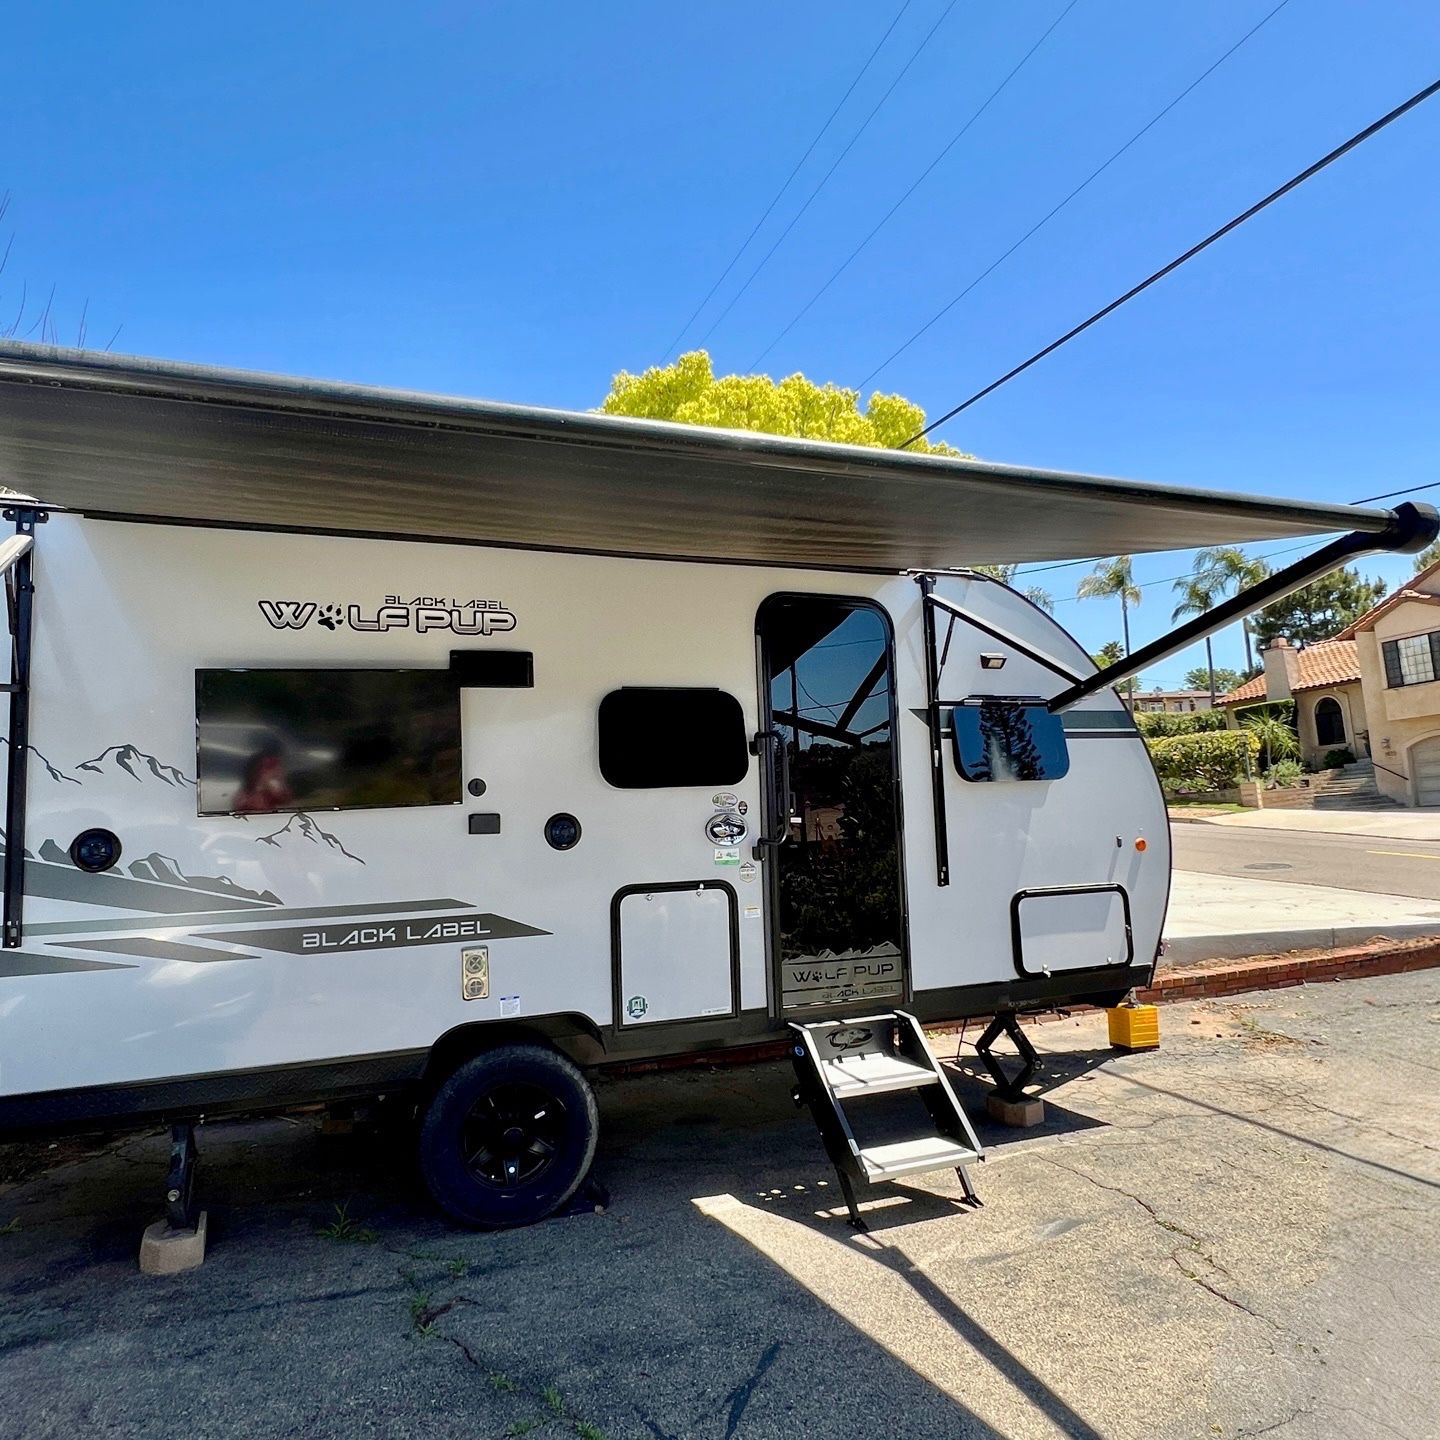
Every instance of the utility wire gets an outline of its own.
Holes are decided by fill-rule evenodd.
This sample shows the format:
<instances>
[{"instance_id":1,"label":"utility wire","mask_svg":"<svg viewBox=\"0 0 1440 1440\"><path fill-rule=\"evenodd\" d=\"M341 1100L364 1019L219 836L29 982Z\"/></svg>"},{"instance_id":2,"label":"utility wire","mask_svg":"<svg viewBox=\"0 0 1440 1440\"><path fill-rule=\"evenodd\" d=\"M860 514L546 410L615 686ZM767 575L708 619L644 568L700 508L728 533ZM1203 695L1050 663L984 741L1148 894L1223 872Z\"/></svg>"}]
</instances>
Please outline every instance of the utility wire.
<instances>
[{"instance_id":1,"label":"utility wire","mask_svg":"<svg viewBox=\"0 0 1440 1440\"><path fill-rule=\"evenodd\" d=\"M1095 169L1077 186L907 339L861 382L862 387L887 367L1063 210L1215 71L1241 48L1290 1L1281 0L1218 58Z\"/></svg>"},{"instance_id":2,"label":"utility wire","mask_svg":"<svg viewBox=\"0 0 1440 1440\"><path fill-rule=\"evenodd\" d=\"M908 9L913 0L904 0L900 8L852 81L826 119L729 262L667 347L664 358L668 359L690 327L721 286L792 183L838 115Z\"/></svg>"},{"instance_id":3,"label":"utility wire","mask_svg":"<svg viewBox=\"0 0 1440 1440\"><path fill-rule=\"evenodd\" d=\"M1005 89L1077 4L1078 0L1071 1L957 132L951 138L916 179L869 232L790 320L749 363L746 368L753 371L777 344L781 342L829 289L924 182ZM1281 6L1289 1L1281 0Z\"/></svg>"},{"instance_id":4,"label":"utility wire","mask_svg":"<svg viewBox=\"0 0 1440 1440\"><path fill-rule=\"evenodd\" d=\"M781 233L697 343L703 345L731 311L803 216L888 100L955 6L957 0L950 1L907 60L897 75Z\"/></svg>"},{"instance_id":5,"label":"utility wire","mask_svg":"<svg viewBox=\"0 0 1440 1440\"><path fill-rule=\"evenodd\" d=\"M1009 371L947 412L902 443L901 450L924 437L1042 360L1196 256L1247 221L1440 91L1440 80L1436 80L1350 138L1123 294Z\"/></svg>"},{"instance_id":6,"label":"utility wire","mask_svg":"<svg viewBox=\"0 0 1440 1440\"><path fill-rule=\"evenodd\" d=\"M1354 502L1356 504L1363 504L1440 487L1440 480L1411 486L1377 495L1368 496Z\"/></svg>"}]
</instances>

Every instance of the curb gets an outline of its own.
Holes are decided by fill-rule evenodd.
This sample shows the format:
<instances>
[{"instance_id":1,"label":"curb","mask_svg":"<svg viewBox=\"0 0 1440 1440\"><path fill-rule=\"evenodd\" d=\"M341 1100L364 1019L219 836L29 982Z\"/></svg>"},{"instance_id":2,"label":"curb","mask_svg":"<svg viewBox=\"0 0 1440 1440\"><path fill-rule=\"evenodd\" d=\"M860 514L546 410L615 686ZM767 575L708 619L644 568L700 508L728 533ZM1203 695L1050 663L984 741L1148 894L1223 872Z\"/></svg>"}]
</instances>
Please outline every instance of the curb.
<instances>
[{"instance_id":1,"label":"curb","mask_svg":"<svg viewBox=\"0 0 1440 1440\"><path fill-rule=\"evenodd\" d=\"M1440 967L1440 936L1406 942L1383 936L1368 944L1306 953L1273 954L1187 967L1179 971L1161 971L1152 986L1137 990L1137 999L1147 1003L1225 996L1253 990L1281 988L1300 984L1363 978Z\"/></svg>"},{"instance_id":2,"label":"curb","mask_svg":"<svg viewBox=\"0 0 1440 1440\"><path fill-rule=\"evenodd\" d=\"M1213 961L1237 960L1299 951L1349 949L1380 941L1390 943L1428 936L1440 938L1440 919L1379 928L1374 924L1337 926L1166 938L1163 960L1164 968L1191 967Z\"/></svg>"}]
</instances>

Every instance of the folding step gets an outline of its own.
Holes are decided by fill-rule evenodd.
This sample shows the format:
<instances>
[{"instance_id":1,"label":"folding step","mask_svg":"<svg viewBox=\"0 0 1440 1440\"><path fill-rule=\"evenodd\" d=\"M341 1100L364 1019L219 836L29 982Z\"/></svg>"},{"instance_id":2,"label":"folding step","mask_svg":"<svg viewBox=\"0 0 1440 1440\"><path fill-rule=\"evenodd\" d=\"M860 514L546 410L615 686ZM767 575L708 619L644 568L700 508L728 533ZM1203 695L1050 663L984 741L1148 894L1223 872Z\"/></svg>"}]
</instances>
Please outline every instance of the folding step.
<instances>
[{"instance_id":1,"label":"folding step","mask_svg":"<svg viewBox=\"0 0 1440 1440\"><path fill-rule=\"evenodd\" d=\"M891 1092L915 1089L939 1083L939 1076L932 1069L892 1054L874 1053L853 1057L824 1061L831 1090L836 1099L843 1100Z\"/></svg>"},{"instance_id":2,"label":"folding step","mask_svg":"<svg viewBox=\"0 0 1440 1440\"><path fill-rule=\"evenodd\" d=\"M845 1196L852 1226L865 1229L857 1207L855 1187L942 1169L954 1169L968 1203L980 1204L964 1167L968 1162L983 1158L982 1148L943 1071L930 1050L918 1021L907 1012L896 1011L837 1020L792 1023L792 1062L798 1082L793 1093L797 1104L808 1105ZM913 1091L923 1107L926 1134L888 1142L859 1145L845 1107L875 1096Z\"/></svg>"},{"instance_id":3,"label":"folding step","mask_svg":"<svg viewBox=\"0 0 1440 1440\"><path fill-rule=\"evenodd\" d=\"M941 1136L927 1136L921 1138L859 1149L858 1156L871 1181L884 1180L946 1168L954 1168L980 1158L978 1152L965 1145Z\"/></svg>"}]
</instances>

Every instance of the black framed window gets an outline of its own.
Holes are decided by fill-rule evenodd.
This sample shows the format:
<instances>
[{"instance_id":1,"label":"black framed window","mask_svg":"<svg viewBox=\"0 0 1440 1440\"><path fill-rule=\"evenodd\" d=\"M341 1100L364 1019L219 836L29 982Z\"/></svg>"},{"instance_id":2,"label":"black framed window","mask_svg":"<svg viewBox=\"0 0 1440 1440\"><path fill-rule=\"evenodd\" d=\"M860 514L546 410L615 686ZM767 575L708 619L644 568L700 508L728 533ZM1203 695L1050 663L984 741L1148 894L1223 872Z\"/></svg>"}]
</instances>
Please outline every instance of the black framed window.
<instances>
[{"instance_id":1,"label":"black framed window","mask_svg":"<svg viewBox=\"0 0 1440 1440\"><path fill-rule=\"evenodd\" d=\"M1317 743L1321 745L1338 746L1345 744L1346 738L1343 714L1338 701L1331 697L1322 697L1316 704L1314 715Z\"/></svg>"},{"instance_id":2,"label":"black framed window","mask_svg":"<svg viewBox=\"0 0 1440 1440\"><path fill-rule=\"evenodd\" d=\"M598 712L599 765L603 779L616 788L718 787L735 785L747 776L749 761L743 711L737 698L719 689L695 688L626 687L604 696Z\"/></svg>"},{"instance_id":3,"label":"black framed window","mask_svg":"<svg viewBox=\"0 0 1440 1440\"><path fill-rule=\"evenodd\" d=\"M196 671L198 813L202 815L258 814L460 803L461 797L461 745L459 692L450 671L404 670L256 668Z\"/></svg>"},{"instance_id":4,"label":"black framed window","mask_svg":"<svg viewBox=\"0 0 1440 1440\"><path fill-rule=\"evenodd\" d=\"M1382 642L1381 648L1385 669L1387 687L1394 688L1433 681L1440 677L1440 631Z\"/></svg>"},{"instance_id":5,"label":"black framed window","mask_svg":"<svg viewBox=\"0 0 1440 1440\"><path fill-rule=\"evenodd\" d=\"M1043 703L994 698L982 698L954 707L952 717L955 766L964 779L975 782L1053 780L1065 777L1069 767L1068 748L1060 715L1052 714Z\"/></svg>"}]
</instances>

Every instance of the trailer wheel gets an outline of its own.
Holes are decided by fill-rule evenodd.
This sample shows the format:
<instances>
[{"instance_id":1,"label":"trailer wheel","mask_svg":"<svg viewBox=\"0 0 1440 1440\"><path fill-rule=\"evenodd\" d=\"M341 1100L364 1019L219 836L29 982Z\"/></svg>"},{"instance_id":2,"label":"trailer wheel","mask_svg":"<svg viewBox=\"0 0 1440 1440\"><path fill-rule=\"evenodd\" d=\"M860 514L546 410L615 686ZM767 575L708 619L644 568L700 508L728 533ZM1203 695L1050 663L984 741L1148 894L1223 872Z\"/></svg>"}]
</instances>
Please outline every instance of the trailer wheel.
<instances>
[{"instance_id":1,"label":"trailer wheel","mask_svg":"<svg viewBox=\"0 0 1440 1440\"><path fill-rule=\"evenodd\" d=\"M578 1068L561 1054L538 1044L512 1044L488 1050L460 1064L437 1089L424 1112L419 1135L421 1169L432 1197L447 1214L463 1224L487 1228L519 1226L539 1221L559 1209L578 1189L593 1161L598 1135L598 1111L593 1092Z\"/></svg>"}]
</instances>

